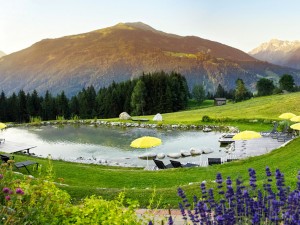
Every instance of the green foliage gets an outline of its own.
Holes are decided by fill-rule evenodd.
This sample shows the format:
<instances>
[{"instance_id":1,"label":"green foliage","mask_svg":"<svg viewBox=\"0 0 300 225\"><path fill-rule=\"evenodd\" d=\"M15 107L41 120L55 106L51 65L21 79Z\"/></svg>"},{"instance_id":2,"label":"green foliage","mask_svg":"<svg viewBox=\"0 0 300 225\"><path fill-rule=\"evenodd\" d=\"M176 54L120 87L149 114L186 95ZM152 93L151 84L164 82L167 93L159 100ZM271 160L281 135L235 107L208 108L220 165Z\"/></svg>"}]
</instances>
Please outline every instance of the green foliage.
<instances>
[{"instance_id":1,"label":"green foliage","mask_svg":"<svg viewBox=\"0 0 300 225\"><path fill-rule=\"evenodd\" d=\"M192 94L194 98L198 103L202 103L205 99L206 95L205 97L205 90L203 85L196 85L198 84L194 85L192 92Z\"/></svg>"},{"instance_id":2,"label":"green foliage","mask_svg":"<svg viewBox=\"0 0 300 225\"><path fill-rule=\"evenodd\" d=\"M217 88L217 90L215 94L215 97L218 98L223 98L227 97L226 91L225 90L220 83Z\"/></svg>"},{"instance_id":3,"label":"green foliage","mask_svg":"<svg viewBox=\"0 0 300 225\"><path fill-rule=\"evenodd\" d=\"M137 202L129 199L125 199L125 195L122 191L115 200L109 201L104 200L100 197L93 196L86 198L79 204L73 205L70 201L70 197L68 193L57 188L53 180L53 167L49 158L46 177L36 178L13 174L12 167L13 161L9 161L8 164L2 164L0 171L0 208L1 224L30 224L34 225L45 224L126 224L141 224L141 220L138 219L135 213L135 209L139 206Z\"/></svg>"},{"instance_id":4,"label":"green foliage","mask_svg":"<svg viewBox=\"0 0 300 225\"><path fill-rule=\"evenodd\" d=\"M281 90L283 90L290 91L290 92L294 91L294 87L295 85L293 76L292 76L288 74L284 74L280 79L279 82L279 86Z\"/></svg>"},{"instance_id":5,"label":"green foliage","mask_svg":"<svg viewBox=\"0 0 300 225\"><path fill-rule=\"evenodd\" d=\"M35 116L37 117L30 117L30 123L38 123L42 121L40 116Z\"/></svg>"},{"instance_id":6,"label":"green foliage","mask_svg":"<svg viewBox=\"0 0 300 225\"><path fill-rule=\"evenodd\" d=\"M135 115L144 115L144 108L146 104L145 99L146 88L144 83L142 80L138 80L134 88L131 96L131 100L132 114Z\"/></svg>"},{"instance_id":7,"label":"green foliage","mask_svg":"<svg viewBox=\"0 0 300 225\"><path fill-rule=\"evenodd\" d=\"M202 117L202 122L209 122L213 120L209 117L210 116L205 115Z\"/></svg>"},{"instance_id":8,"label":"green foliage","mask_svg":"<svg viewBox=\"0 0 300 225\"><path fill-rule=\"evenodd\" d=\"M243 101L249 99L252 95L247 89L245 86L245 85L242 79L237 79L236 82L235 96L233 97L235 97L235 101L238 102Z\"/></svg>"},{"instance_id":9,"label":"green foliage","mask_svg":"<svg viewBox=\"0 0 300 225\"><path fill-rule=\"evenodd\" d=\"M271 95L273 92L275 88L275 84L274 86L273 81L265 78L261 78L261 79L257 81L256 88L258 92L257 94L258 96L262 96Z\"/></svg>"}]
</instances>

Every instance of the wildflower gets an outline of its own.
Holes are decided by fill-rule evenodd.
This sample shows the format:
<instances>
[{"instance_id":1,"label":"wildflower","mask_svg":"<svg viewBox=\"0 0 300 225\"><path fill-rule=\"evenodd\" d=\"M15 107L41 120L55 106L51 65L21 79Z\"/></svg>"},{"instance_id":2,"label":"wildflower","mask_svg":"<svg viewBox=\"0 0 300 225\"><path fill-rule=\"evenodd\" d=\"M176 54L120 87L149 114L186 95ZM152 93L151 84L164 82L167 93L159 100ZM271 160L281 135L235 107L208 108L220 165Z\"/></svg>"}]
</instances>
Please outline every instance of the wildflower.
<instances>
[{"instance_id":1,"label":"wildflower","mask_svg":"<svg viewBox=\"0 0 300 225\"><path fill-rule=\"evenodd\" d=\"M3 174L0 174L0 179L3 179Z\"/></svg>"},{"instance_id":2,"label":"wildflower","mask_svg":"<svg viewBox=\"0 0 300 225\"><path fill-rule=\"evenodd\" d=\"M11 199L11 198L8 194L6 197L5 195L5 200L8 201L12 200Z\"/></svg>"},{"instance_id":3,"label":"wildflower","mask_svg":"<svg viewBox=\"0 0 300 225\"><path fill-rule=\"evenodd\" d=\"M17 188L16 190L16 194L18 194L23 195L24 193L22 189L21 188Z\"/></svg>"},{"instance_id":4,"label":"wildflower","mask_svg":"<svg viewBox=\"0 0 300 225\"><path fill-rule=\"evenodd\" d=\"M171 216L169 216L168 221L168 225L173 225L173 220Z\"/></svg>"},{"instance_id":5,"label":"wildflower","mask_svg":"<svg viewBox=\"0 0 300 225\"><path fill-rule=\"evenodd\" d=\"M2 192L8 194L10 191L10 189L6 187L4 187L2 191L4 191Z\"/></svg>"}]
</instances>

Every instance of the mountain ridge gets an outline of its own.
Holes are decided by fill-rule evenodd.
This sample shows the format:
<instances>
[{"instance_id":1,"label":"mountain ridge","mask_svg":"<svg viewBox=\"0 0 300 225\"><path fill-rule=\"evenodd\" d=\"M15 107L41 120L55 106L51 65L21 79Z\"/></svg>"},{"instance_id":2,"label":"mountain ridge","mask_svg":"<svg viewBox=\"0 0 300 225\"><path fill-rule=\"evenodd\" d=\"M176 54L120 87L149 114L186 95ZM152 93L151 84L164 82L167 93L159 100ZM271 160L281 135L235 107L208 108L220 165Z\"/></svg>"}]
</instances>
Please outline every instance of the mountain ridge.
<instances>
[{"instance_id":1,"label":"mountain ridge","mask_svg":"<svg viewBox=\"0 0 300 225\"><path fill-rule=\"evenodd\" d=\"M6 55L3 51L0 50L0 58Z\"/></svg>"},{"instance_id":2,"label":"mountain ridge","mask_svg":"<svg viewBox=\"0 0 300 225\"><path fill-rule=\"evenodd\" d=\"M263 43L248 53L253 56L255 58L275 64L283 66L292 67L290 68L300 69L300 42L299 40L293 41L286 41L275 39L273 39L268 42Z\"/></svg>"},{"instance_id":3,"label":"mountain ridge","mask_svg":"<svg viewBox=\"0 0 300 225\"><path fill-rule=\"evenodd\" d=\"M8 55L0 59L0 84L4 91L10 94L19 90L30 91L34 89L42 93L48 90L55 94L64 90L68 96L72 96L83 88L92 85L97 89L109 85L114 81L120 82L140 76L144 73L149 73L163 70L167 72L179 72L186 77L190 88L196 83L205 84L208 91L213 92L219 83L227 89L234 88L236 78L242 78L253 90L256 80L262 77L269 77L276 81L284 73L291 73L295 78L296 82L300 81L299 70L288 69L260 61L242 51L220 43L194 36L181 36L156 30L147 24L139 23L120 23L114 26L75 35L71 35L53 39L44 39L23 50Z\"/></svg>"}]
</instances>

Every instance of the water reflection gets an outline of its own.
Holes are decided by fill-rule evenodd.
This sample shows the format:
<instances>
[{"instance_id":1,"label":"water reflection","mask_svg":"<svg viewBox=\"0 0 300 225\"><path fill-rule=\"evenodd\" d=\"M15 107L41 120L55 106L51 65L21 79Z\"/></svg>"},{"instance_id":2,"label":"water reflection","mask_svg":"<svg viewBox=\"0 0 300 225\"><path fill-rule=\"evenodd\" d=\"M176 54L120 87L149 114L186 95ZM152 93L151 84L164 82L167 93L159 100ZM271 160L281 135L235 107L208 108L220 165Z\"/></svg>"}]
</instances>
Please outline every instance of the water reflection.
<instances>
[{"instance_id":1,"label":"water reflection","mask_svg":"<svg viewBox=\"0 0 300 225\"><path fill-rule=\"evenodd\" d=\"M189 151L192 146L199 149L210 148L215 151L209 157L221 156L225 156L224 152L219 150L220 148L218 140L220 133L216 132L206 133L195 131L166 130L160 129L136 128L107 127L101 126L97 127L91 126L73 126L67 125L62 127L50 126L45 126L38 128L9 128L2 132L2 136L7 140L17 142L21 142L32 145L38 146L32 150L36 155L45 157L50 153L55 159L73 160L82 157L86 159L106 160L107 161L130 164L141 166L145 166L146 162L137 158L138 156L145 153L174 153L182 151ZM139 137L149 135L162 139L162 145L149 149L135 149L130 147L131 141ZM199 160L194 158L190 158L179 159L184 162ZM170 159L167 157L166 162Z\"/></svg>"}]
</instances>

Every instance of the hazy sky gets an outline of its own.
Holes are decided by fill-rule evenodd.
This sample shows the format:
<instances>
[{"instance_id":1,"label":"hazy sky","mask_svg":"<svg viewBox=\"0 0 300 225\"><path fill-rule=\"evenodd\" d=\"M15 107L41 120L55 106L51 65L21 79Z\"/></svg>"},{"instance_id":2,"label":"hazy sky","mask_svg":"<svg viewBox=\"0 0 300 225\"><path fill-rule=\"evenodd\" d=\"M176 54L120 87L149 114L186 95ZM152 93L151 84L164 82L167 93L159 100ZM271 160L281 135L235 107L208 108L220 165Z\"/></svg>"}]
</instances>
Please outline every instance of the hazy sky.
<instances>
[{"instance_id":1,"label":"hazy sky","mask_svg":"<svg viewBox=\"0 0 300 225\"><path fill-rule=\"evenodd\" d=\"M41 39L52 38L81 33L112 26L120 22L134 22L141 21L159 30L180 35L193 35L223 43L247 52L262 43L274 38L285 40L300 40L300 0L294 0L105 0L0 0L0 50L8 54L30 46Z\"/></svg>"}]
</instances>

